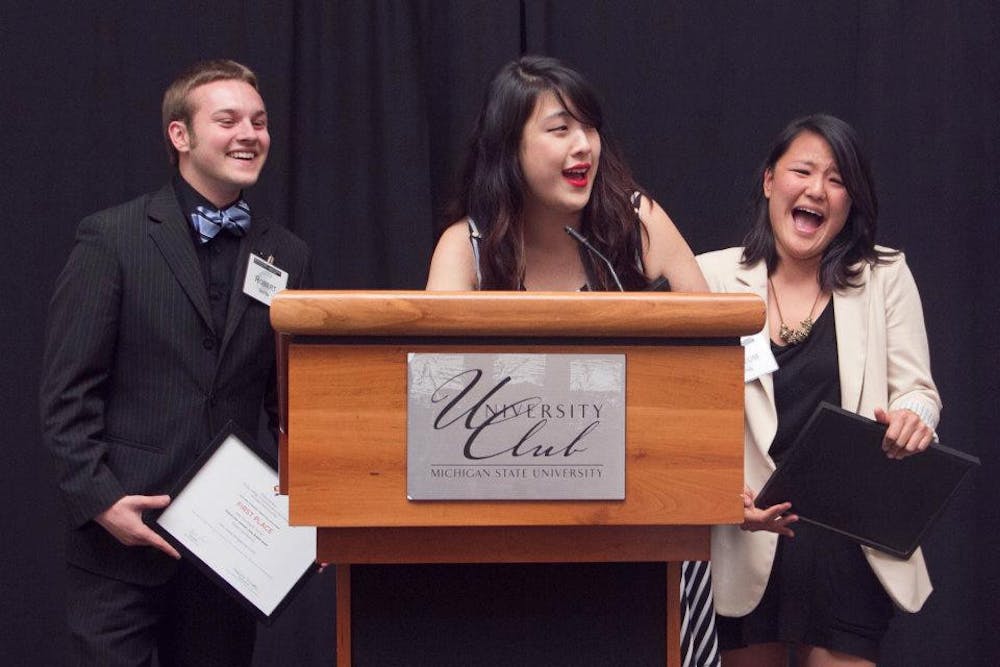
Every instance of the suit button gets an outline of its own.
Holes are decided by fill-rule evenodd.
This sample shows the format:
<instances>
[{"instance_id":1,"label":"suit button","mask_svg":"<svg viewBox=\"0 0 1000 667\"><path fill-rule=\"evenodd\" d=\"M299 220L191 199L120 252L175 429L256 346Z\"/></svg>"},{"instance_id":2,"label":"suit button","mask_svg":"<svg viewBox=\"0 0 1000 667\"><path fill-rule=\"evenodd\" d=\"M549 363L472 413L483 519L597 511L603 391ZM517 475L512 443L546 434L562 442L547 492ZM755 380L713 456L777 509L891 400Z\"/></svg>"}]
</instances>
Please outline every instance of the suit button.
<instances>
[{"instance_id":1,"label":"suit button","mask_svg":"<svg viewBox=\"0 0 1000 667\"><path fill-rule=\"evenodd\" d=\"M208 336L203 339L203 346L206 350L210 350L214 349L216 343L214 337Z\"/></svg>"}]
</instances>

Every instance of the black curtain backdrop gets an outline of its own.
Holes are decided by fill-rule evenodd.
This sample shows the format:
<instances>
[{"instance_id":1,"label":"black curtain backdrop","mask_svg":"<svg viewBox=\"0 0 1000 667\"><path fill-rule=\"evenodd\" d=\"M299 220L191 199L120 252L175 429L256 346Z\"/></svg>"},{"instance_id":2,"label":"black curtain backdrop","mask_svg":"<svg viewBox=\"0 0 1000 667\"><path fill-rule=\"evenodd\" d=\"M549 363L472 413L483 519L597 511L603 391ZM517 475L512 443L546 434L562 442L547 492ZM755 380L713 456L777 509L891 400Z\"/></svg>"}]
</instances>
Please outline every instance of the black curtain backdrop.
<instances>
[{"instance_id":1,"label":"black curtain backdrop","mask_svg":"<svg viewBox=\"0 0 1000 667\"><path fill-rule=\"evenodd\" d=\"M312 245L318 288L422 288L437 228L485 85L498 66L525 51L555 55L584 72L603 94L607 116L640 181L670 213L696 252L738 244L748 223L744 203L755 186L752 175L771 138L791 118L814 111L834 112L856 126L872 152L882 208L879 242L905 250L923 296L935 375L946 407L939 432L943 442L982 457L983 467L955 498L924 544L936 590L922 612L893 622L884 666L993 665L1000 661L1000 464L997 459L1000 294L991 264L1000 246L997 218L1000 118L1000 10L991 2L866 1L778 2L420 1L258 2L176 0L172 2L77 2L5 3L0 28L2 124L3 325L2 548L0 651L4 664L57 665L65 662L63 520L49 459L39 444L36 395L47 300L82 216L158 187L170 174L158 125L163 88L188 63L206 57L233 57L258 71L270 113L273 147L263 180L250 194L256 210L269 211ZM599 566L414 566L357 568L355 575L355 651L358 665L662 665L663 571L656 565ZM333 576L316 577L273 627L261 631L255 665L324 665L333 664Z\"/></svg>"}]
</instances>

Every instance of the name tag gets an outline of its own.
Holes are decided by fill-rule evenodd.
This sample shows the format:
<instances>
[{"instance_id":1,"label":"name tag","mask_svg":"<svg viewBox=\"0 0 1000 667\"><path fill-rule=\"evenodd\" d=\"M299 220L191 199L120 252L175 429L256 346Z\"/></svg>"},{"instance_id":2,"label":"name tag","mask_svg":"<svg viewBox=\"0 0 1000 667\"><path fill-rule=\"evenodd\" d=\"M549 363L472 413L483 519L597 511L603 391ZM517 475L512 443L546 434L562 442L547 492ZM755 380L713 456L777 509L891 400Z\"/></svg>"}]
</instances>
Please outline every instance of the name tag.
<instances>
[{"instance_id":1,"label":"name tag","mask_svg":"<svg viewBox=\"0 0 1000 667\"><path fill-rule=\"evenodd\" d=\"M270 306L271 300L274 295L286 288L288 280L288 273L266 260L254 254L250 254L243 289L244 293L264 304Z\"/></svg>"},{"instance_id":2,"label":"name tag","mask_svg":"<svg viewBox=\"0 0 1000 667\"><path fill-rule=\"evenodd\" d=\"M755 335L741 337L741 344L744 348L745 354L745 369L744 382L748 383L778 369L778 365L772 352L769 339L765 330Z\"/></svg>"}]
</instances>

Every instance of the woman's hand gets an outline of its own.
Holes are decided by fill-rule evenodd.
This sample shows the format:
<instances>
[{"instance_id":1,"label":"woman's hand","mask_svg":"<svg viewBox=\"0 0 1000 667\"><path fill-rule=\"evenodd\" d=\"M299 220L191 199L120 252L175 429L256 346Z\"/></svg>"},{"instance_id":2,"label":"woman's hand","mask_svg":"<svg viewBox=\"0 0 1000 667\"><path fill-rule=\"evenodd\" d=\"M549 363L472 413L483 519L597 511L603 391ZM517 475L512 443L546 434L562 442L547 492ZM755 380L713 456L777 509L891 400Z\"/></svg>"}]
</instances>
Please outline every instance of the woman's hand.
<instances>
[{"instance_id":1,"label":"woman's hand","mask_svg":"<svg viewBox=\"0 0 1000 667\"><path fill-rule=\"evenodd\" d=\"M791 509L791 502L786 502L774 505L765 509L755 508L754 501L756 494L750 487L744 486L743 496L744 512L744 521L739 528L749 531L765 530L789 537L794 537L794 532L787 526L797 521L799 517L793 514L782 514Z\"/></svg>"},{"instance_id":2,"label":"woman's hand","mask_svg":"<svg viewBox=\"0 0 1000 667\"><path fill-rule=\"evenodd\" d=\"M874 414L876 421L888 426L882 445L882 449L890 459L901 459L916 453L924 451L929 445L933 437L933 429L923 422L916 413L907 409L887 411L877 407Z\"/></svg>"}]
</instances>

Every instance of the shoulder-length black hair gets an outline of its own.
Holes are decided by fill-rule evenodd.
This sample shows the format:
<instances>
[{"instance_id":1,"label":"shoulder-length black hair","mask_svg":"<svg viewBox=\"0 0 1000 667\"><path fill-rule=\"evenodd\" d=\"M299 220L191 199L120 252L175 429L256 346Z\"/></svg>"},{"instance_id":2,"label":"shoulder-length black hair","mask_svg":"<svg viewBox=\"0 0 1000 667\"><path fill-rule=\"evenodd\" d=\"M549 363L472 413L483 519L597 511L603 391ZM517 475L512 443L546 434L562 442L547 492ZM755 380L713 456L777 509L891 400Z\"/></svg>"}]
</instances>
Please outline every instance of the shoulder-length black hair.
<instances>
[{"instance_id":1,"label":"shoulder-length black hair","mask_svg":"<svg viewBox=\"0 0 1000 667\"><path fill-rule=\"evenodd\" d=\"M854 129L844 121L829 114L815 114L794 120L779 133L757 175L756 188L752 201L753 217L751 229L744 240L742 263L748 265L761 260L766 261L769 275L776 269L778 259L768 208L768 201L763 192L762 185L766 173L773 169L795 139L803 132L811 132L823 138L831 148L842 180L851 199L851 207L843 229L825 250L821 262L819 281L823 290L842 289L855 286L854 281L862 271L859 262L871 264L882 262L896 252L880 251L875 248L878 206L870 164Z\"/></svg>"},{"instance_id":2,"label":"shoulder-length black hair","mask_svg":"<svg viewBox=\"0 0 1000 667\"><path fill-rule=\"evenodd\" d=\"M525 183L519 157L523 129L543 91L551 91L576 120L597 129L602 143L599 165L590 198L582 213L582 232L610 261L626 289L641 289L648 284L637 259L642 257L642 230L630 201L633 192L639 191L619 151L608 134L596 93L580 74L552 57L525 56L502 67L490 83L473 132L456 198L447 211L449 223L468 216L474 220L482 235L480 250L481 289L520 289L524 278L523 217ZM605 265L584 254L584 260L594 290L616 289Z\"/></svg>"}]
</instances>

